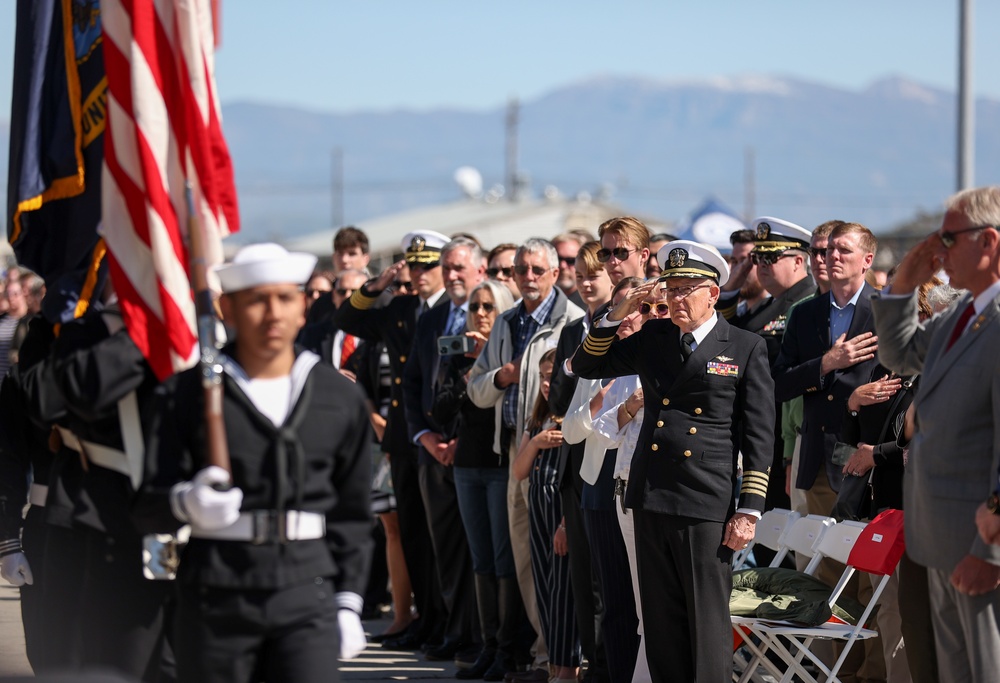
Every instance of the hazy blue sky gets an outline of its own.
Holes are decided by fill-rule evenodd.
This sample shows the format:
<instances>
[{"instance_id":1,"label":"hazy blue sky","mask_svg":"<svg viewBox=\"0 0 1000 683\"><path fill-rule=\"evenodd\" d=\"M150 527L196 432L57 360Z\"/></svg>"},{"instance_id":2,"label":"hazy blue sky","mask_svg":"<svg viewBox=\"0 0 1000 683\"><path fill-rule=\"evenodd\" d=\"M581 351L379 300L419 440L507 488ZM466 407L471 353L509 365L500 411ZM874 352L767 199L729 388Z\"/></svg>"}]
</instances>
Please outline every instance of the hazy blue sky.
<instances>
[{"instance_id":1,"label":"hazy blue sky","mask_svg":"<svg viewBox=\"0 0 1000 683\"><path fill-rule=\"evenodd\" d=\"M223 103L244 100L293 104L319 110L456 107L478 108L498 106L514 95L528 101L552 88L601 74L630 75L669 80L752 73L785 75L856 89L886 75L902 75L923 83L954 90L957 70L957 0L844 0L822 3L810 0L674 1L510 1L501 3L397 0L346 2L327 0L223 0L223 42L217 57L217 77ZM1000 99L1000 3L979 1L976 8L975 83L977 95ZM0 118L9 119L15 0L0 0Z\"/></svg>"}]
</instances>

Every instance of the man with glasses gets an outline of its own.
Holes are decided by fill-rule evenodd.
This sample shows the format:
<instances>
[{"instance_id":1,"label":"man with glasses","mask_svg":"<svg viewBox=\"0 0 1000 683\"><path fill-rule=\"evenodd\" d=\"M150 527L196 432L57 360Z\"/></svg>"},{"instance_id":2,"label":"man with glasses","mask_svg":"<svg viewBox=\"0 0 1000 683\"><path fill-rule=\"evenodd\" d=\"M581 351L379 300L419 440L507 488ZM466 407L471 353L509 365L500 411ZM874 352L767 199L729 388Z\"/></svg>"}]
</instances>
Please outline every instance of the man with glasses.
<instances>
[{"instance_id":1,"label":"man with glasses","mask_svg":"<svg viewBox=\"0 0 1000 683\"><path fill-rule=\"evenodd\" d=\"M888 294L873 304L882 363L900 374L922 373L915 402L917 432L913 437L903 486L907 553L914 562L927 567L933 625L942 682L995 681L1000 665L1000 554L995 535L998 523L996 462L1000 456L1000 352L1000 187L985 187L961 191L947 201L942 227L914 247L902 260ZM946 311L922 323L918 322L916 289L942 267L952 286L969 290Z\"/></svg>"},{"instance_id":2,"label":"man with glasses","mask_svg":"<svg viewBox=\"0 0 1000 683\"><path fill-rule=\"evenodd\" d=\"M761 336L733 327L715 311L721 285L728 281L729 267L714 247L679 239L660 249L661 280L635 288L594 326L572 361L574 371L582 377L604 378L638 374L643 388L643 421L631 464L625 503L634 513L639 585L646 639L652 644L645 652L653 680L728 680L732 673L731 660L723 655L732 648L729 608L732 551L742 549L753 538L756 521L763 510L773 446L774 405L765 344ZM652 288L665 285L670 318L650 320L625 340L616 339L617 325L639 307ZM738 508L734 503L738 451L743 453L744 474Z\"/></svg>"},{"instance_id":3,"label":"man with glasses","mask_svg":"<svg viewBox=\"0 0 1000 683\"><path fill-rule=\"evenodd\" d=\"M415 601L420 618L401 637L385 640L386 646L414 649L440 636L444 621L444 610L434 568L434 557L423 503L419 491L416 449L408 435L402 388L402 379L418 318L424 312L448 304L440 264L441 250L449 240L445 235L431 231L416 231L404 236L401 246L405 259L392 264L378 276L353 293L338 310L333 323L346 332L371 342L383 342L389 355L391 400L381 449L389 455L404 553L412 584ZM383 292L395 282L404 266L408 266L415 294L388 298L383 307L375 307Z\"/></svg>"},{"instance_id":4,"label":"man with glasses","mask_svg":"<svg viewBox=\"0 0 1000 683\"><path fill-rule=\"evenodd\" d=\"M604 223L597 229L602 248L598 252L598 260L603 263L614 285L626 277L644 277L646 263L650 254L649 248L650 232L642 222L632 216L614 217Z\"/></svg>"},{"instance_id":5,"label":"man with glasses","mask_svg":"<svg viewBox=\"0 0 1000 683\"><path fill-rule=\"evenodd\" d=\"M753 247L749 255L765 297L757 306L729 319L732 325L762 335L767 345L769 365L773 368L778 356L785 331L789 312L793 305L813 294L816 285L808 272L807 259L811 235L809 231L789 221L772 217L762 217L753 221L750 232L753 236ZM777 402L776 409L774 455L766 505L765 509L790 507L790 496L785 492L784 443L781 437L781 403Z\"/></svg>"},{"instance_id":6,"label":"man with glasses","mask_svg":"<svg viewBox=\"0 0 1000 683\"><path fill-rule=\"evenodd\" d=\"M514 276L522 297L521 302L498 317L490 337L472 369L468 386L469 399L480 408L497 407L497 425L494 449L496 453L509 452L510 464L514 463L520 436L539 391L538 360L546 350L555 345L564 326L582 316L584 312L555 285L559 270L558 252L549 241L531 237L518 249L514 261ZM530 558L528 510L527 506L528 480L518 481L511 475L508 491L508 509L510 530L519 586L529 619L538 636L534 649L536 667L548 661L535 594Z\"/></svg>"},{"instance_id":7,"label":"man with glasses","mask_svg":"<svg viewBox=\"0 0 1000 683\"><path fill-rule=\"evenodd\" d=\"M578 253L583 243L578 235L571 233L562 233L550 240L557 251L559 258L559 275L557 281L557 285L567 297L581 308L585 309L586 305L577 290L575 262Z\"/></svg>"}]
</instances>

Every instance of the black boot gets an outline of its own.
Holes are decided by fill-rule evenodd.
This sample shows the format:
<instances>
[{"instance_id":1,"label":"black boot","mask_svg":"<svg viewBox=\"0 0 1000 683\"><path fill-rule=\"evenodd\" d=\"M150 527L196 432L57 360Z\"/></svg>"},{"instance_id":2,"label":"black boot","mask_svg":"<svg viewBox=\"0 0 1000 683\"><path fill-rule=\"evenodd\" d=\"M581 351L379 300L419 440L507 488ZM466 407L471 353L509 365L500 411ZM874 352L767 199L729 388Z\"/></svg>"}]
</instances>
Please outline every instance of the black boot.
<instances>
[{"instance_id":1,"label":"black boot","mask_svg":"<svg viewBox=\"0 0 1000 683\"><path fill-rule=\"evenodd\" d=\"M482 679L494 662L497 646L497 633L499 626L498 589L496 576L489 574L475 574L475 587L478 609L480 630L482 635L483 648L473 665L467 669L459 670L456 675L456 679L467 680Z\"/></svg>"},{"instance_id":2,"label":"black boot","mask_svg":"<svg viewBox=\"0 0 1000 683\"><path fill-rule=\"evenodd\" d=\"M523 604L518 584L515 577L497 579L498 625L496 633L497 650L493 663L483 675L483 679L487 681L502 681L507 673L517 671L515 654L523 613Z\"/></svg>"}]
</instances>

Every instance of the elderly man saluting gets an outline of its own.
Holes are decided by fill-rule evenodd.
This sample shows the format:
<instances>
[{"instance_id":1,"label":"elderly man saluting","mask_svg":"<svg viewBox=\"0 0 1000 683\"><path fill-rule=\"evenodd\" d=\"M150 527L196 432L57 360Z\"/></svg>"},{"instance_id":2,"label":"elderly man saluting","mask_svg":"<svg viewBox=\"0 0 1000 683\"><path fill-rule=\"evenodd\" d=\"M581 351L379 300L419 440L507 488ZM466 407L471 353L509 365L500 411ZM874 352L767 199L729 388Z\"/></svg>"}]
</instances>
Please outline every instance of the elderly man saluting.
<instances>
[{"instance_id":1,"label":"elderly man saluting","mask_svg":"<svg viewBox=\"0 0 1000 683\"><path fill-rule=\"evenodd\" d=\"M721 288L730 274L725 261L715 248L683 239L664 245L656 255L663 271L659 280L634 289L592 329L573 359L573 372L590 379L638 374L644 389L644 418L631 469L625 504L634 510L640 594L647 638L658 646L646 650L653 680L710 681L720 683L731 678L729 602L732 552L750 542L765 499L772 450L774 415L773 388L765 342L761 336L733 327L714 310ZM665 286L671 319L650 320L640 331L621 341L614 336L619 322L639 307L653 287ZM742 450L744 474L737 510L734 503L738 453Z\"/></svg>"}]
</instances>

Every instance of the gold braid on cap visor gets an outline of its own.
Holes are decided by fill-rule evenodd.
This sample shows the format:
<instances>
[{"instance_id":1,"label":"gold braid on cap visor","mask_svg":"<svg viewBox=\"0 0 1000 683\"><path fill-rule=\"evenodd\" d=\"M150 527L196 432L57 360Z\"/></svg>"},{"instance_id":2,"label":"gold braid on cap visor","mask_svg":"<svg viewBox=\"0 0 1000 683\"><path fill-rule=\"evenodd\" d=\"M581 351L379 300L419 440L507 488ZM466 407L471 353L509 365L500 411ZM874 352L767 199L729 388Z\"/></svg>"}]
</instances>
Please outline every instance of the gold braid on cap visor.
<instances>
[{"instance_id":1,"label":"gold braid on cap visor","mask_svg":"<svg viewBox=\"0 0 1000 683\"><path fill-rule=\"evenodd\" d=\"M762 252L780 252L790 249L807 250L809 246L797 241L788 241L769 240L765 241L755 241L753 251Z\"/></svg>"},{"instance_id":2,"label":"gold braid on cap visor","mask_svg":"<svg viewBox=\"0 0 1000 683\"><path fill-rule=\"evenodd\" d=\"M718 272L708 267L700 268L685 264L685 266L663 270L657 281L664 281L669 278L681 277L694 278L701 278L706 277L718 281L721 275Z\"/></svg>"},{"instance_id":3,"label":"gold braid on cap visor","mask_svg":"<svg viewBox=\"0 0 1000 683\"><path fill-rule=\"evenodd\" d=\"M439 263L441 254L440 250L426 249L415 251L408 250L405 255L405 259L408 264L435 264Z\"/></svg>"}]
</instances>

